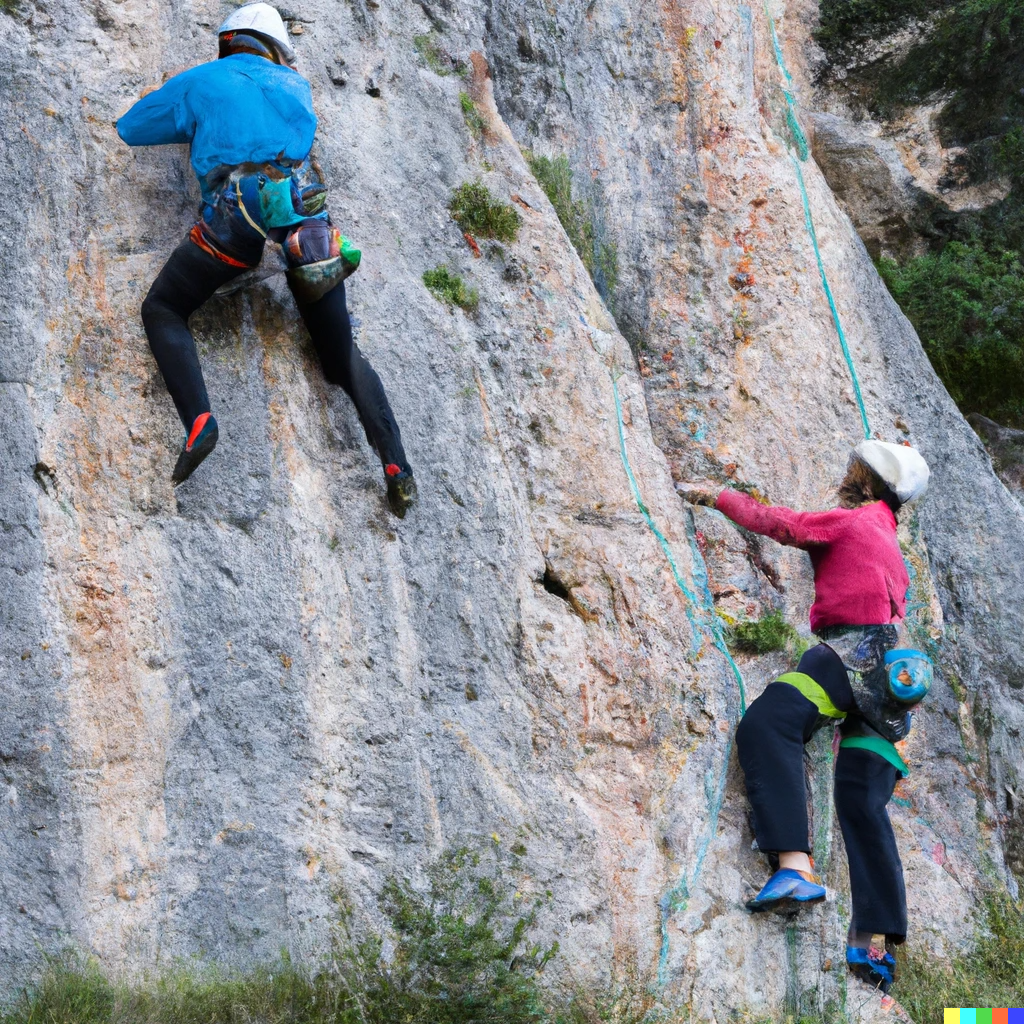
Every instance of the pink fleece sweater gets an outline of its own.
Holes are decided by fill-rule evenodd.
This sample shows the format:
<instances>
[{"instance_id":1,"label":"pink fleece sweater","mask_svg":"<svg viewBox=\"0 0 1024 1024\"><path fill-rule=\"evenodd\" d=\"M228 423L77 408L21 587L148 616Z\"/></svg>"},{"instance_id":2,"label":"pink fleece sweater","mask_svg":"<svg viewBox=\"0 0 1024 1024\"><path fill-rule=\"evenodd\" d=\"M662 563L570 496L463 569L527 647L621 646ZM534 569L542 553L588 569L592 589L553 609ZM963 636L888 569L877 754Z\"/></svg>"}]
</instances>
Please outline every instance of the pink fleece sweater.
<instances>
[{"instance_id":1,"label":"pink fleece sweater","mask_svg":"<svg viewBox=\"0 0 1024 1024\"><path fill-rule=\"evenodd\" d=\"M815 601L810 610L810 629L842 625L874 625L900 621L904 617L909 580L896 535L896 518L886 504L881 501L854 509L836 508L828 511L799 513L784 507L769 507L740 492L725 490L719 495L715 507L742 527L787 545L804 549L809 553L814 572Z\"/></svg>"}]
</instances>

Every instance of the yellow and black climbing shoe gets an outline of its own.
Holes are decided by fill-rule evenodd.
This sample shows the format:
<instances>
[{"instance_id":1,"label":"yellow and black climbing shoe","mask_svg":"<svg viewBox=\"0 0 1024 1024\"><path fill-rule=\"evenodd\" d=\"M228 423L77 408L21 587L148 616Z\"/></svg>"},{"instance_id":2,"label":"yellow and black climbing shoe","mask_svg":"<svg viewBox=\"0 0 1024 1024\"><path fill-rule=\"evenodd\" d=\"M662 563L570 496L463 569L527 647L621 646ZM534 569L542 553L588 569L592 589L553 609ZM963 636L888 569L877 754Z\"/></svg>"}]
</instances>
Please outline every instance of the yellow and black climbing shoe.
<instances>
[{"instance_id":1,"label":"yellow and black climbing shoe","mask_svg":"<svg viewBox=\"0 0 1024 1024\"><path fill-rule=\"evenodd\" d=\"M218 439L218 425L212 414L207 412L197 417L187 438L172 473L172 483L175 487L185 481L214 449Z\"/></svg>"},{"instance_id":2,"label":"yellow and black climbing shoe","mask_svg":"<svg viewBox=\"0 0 1024 1024\"><path fill-rule=\"evenodd\" d=\"M403 469L395 464L389 464L385 469L388 502L392 512L399 518L404 518L407 512L417 500L417 488L411 469Z\"/></svg>"}]
</instances>

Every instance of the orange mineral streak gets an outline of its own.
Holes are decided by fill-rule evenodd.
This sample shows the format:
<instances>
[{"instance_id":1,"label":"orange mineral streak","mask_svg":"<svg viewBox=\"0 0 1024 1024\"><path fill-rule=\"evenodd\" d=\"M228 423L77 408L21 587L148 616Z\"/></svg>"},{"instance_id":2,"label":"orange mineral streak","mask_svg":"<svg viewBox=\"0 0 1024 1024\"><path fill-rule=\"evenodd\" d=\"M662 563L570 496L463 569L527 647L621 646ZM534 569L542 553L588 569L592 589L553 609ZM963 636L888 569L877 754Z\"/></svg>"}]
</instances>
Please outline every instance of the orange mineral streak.
<instances>
[{"instance_id":1,"label":"orange mineral streak","mask_svg":"<svg viewBox=\"0 0 1024 1024\"><path fill-rule=\"evenodd\" d=\"M47 325L51 335L46 359L63 363L64 397L75 410L40 433L43 449L61 453L56 487L70 498L63 513L62 570L51 577L51 589L63 620L75 625L67 632L70 666L59 685L74 729L69 731L69 771L76 802L74 813L81 837L83 920L89 923L83 938L101 955L121 949L126 935L145 921L162 866L159 850L166 831L163 800L167 708L162 669L148 666L142 655L164 646L156 608L164 604L152 591L153 552L144 530L126 530L135 496L130 460L136 457L122 413L124 396L137 394L150 375L136 310L111 297L107 271L115 273L114 295L124 290L124 262L114 259L95 235L67 263L65 299Z\"/></svg>"}]
</instances>

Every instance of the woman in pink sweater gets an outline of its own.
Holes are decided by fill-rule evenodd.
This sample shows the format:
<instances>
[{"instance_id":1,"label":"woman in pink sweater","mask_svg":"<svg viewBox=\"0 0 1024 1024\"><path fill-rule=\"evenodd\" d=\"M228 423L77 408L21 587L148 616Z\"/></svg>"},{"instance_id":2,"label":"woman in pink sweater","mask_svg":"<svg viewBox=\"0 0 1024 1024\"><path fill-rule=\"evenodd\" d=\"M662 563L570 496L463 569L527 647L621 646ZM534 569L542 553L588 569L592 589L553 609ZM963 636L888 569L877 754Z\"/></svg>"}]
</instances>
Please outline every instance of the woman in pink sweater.
<instances>
[{"instance_id":1,"label":"woman in pink sweater","mask_svg":"<svg viewBox=\"0 0 1024 1024\"><path fill-rule=\"evenodd\" d=\"M892 948L906 939L906 904L902 868L887 811L898 773L906 774L906 767L892 743L909 730L909 709L928 692L931 663L918 651L896 650L897 626L905 615L909 579L896 535L898 509L925 491L929 468L914 448L868 440L856 448L838 493L839 507L824 512L801 513L782 507L768 507L736 491L680 487L687 500L717 508L741 527L808 552L814 572L815 600L810 611L811 628L823 643L805 652L796 670L771 683L749 707L737 730L737 748L752 809L758 848L767 854L774 873L747 908L789 913L825 899L826 891L811 868L802 747L823 724L841 722L842 737L835 773L835 802L849 861L853 913L848 935L847 963L854 973L887 992L896 972Z\"/></svg>"}]
</instances>

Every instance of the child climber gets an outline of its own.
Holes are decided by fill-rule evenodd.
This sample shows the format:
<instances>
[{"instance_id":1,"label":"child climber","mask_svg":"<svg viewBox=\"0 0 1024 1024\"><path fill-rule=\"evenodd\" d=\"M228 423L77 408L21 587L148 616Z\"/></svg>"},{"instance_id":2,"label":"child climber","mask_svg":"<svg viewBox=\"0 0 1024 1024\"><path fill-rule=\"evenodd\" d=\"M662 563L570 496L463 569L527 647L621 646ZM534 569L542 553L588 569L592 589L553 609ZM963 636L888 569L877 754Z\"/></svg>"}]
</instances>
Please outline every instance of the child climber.
<instances>
[{"instance_id":1,"label":"child climber","mask_svg":"<svg viewBox=\"0 0 1024 1024\"><path fill-rule=\"evenodd\" d=\"M712 505L742 527L809 552L814 572L815 600L810 611L811 629L823 642L804 653L796 670L771 683L749 707L737 730L737 749L752 810L758 848L767 854L774 873L747 908L791 912L824 899L827 892L811 870L802 747L821 725L839 722L842 737L836 762L834 797L849 862L853 912L848 934L847 963L853 973L886 992L896 976L892 948L906 939L907 919L902 865L886 808L899 775L908 771L892 742L904 738L910 726L909 709L922 699L931 681L931 662L917 650L896 650L897 626L904 617L909 580L896 535L900 507L923 494L930 472L919 452L907 446L871 440L857 445L838 491L839 507L821 513L798 513L783 507L766 507L745 494L725 489L719 493L680 485L681 492L693 503Z\"/></svg>"},{"instance_id":2,"label":"child climber","mask_svg":"<svg viewBox=\"0 0 1024 1024\"><path fill-rule=\"evenodd\" d=\"M250 3L236 10L219 28L219 58L181 73L137 102L117 123L118 135L131 146L191 143L191 162L203 193L199 219L156 278L142 306L142 317L150 346L185 428L185 442L171 477L175 485L185 481L216 446L218 435L188 319L219 287L259 264L267 238L282 245L288 268L287 279L328 381L344 388L353 401L368 438L383 463L391 511L402 518L417 496L414 480L382 382L353 341L343 281L358 265L359 255L331 224L326 208L326 188L310 154L317 124L308 83L293 67L294 57L280 14L267 3Z\"/></svg>"}]
</instances>

